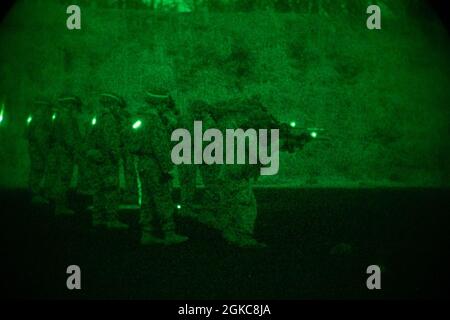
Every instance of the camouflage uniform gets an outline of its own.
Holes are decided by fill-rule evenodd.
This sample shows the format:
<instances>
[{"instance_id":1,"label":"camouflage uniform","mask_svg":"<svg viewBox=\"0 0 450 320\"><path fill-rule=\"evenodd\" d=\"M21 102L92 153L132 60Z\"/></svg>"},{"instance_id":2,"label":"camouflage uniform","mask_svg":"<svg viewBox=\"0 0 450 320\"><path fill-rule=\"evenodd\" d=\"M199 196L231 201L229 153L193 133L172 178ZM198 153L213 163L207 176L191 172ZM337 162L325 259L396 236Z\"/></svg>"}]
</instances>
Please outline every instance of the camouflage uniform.
<instances>
[{"instance_id":1,"label":"camouflage uniform","mask_svg":"<svg viewBox=\"0 0 450 320\"><path fill-rule=\"evenodd\" d=\"M125 224L121 223L118 218L119 194L119 166L121 154L121 150L120 146L121 142L119 116L118 114L121 106L125 104L123 99L113 94L106 93L101 95L100 100L102 107L91 133L90 144L88 153L88 157L95 173L92 178L92 182L94 191L93 200L93 211L92 222L94 226L104 225L109 228L120 229L125 229L129 227Z\"/></svg>"},{"instance_id":2,"label":"camouflage uniform","mask_svg":"<svg viewBox=\"0 0 450 320\"><path fill-rule=\"evenodd\" d=\"M120 115L121 144L121 151L124 174L125 184L125 191L123 195L123 201L129 203L138 203L137 176L134 156L130 153L127 147L130 138L129 134L130 130L131 114L126 110L121 110Z\"/></svg>"},{"instance_id":3,"label":"camouflage uniform","mask_svg":"<svg viewBox=\"0 0 450 320\"><path fill-rule=\"evenodd\" d=\"M80 109L81 102L78 97L66 96L58 100L59 103L52 123L51 139L52 143L49 155L48 172L51 199L55 202L55 215L73 214L73 211L68 208L68 193L73 173L75 162L79 154L80 138L80 133L75 112Z\"/></svg>"},{"instance_id":4,"label":"camouflage uniform","mask_svg":"<svg viewBox=\"0 0 450 320\"><path fill-rule=\"evenodd\" d=\"M90 162L88 158L89 144L91 140L93 130L97 120L96 116L92 113L86 113L81 116L80 122L81 124L82 140L80 150L80 156L77 162L78 166L78 172L77 191L83 194L89 195L93 195L92 178L96 173Z\"/></svg>"},{"instance_id":5,"label":"camouflage uniform","mask_svg":"<svg viewBox=\"0 0 450 320\"><path fill-rule=\"evenodd\" d=\"M252 186L253 182L259 175L260 169L260 165L240 164L228 164L222 166L219 179L220 183L220 204L216 224L222 231L224 238L232 244L242 247L263 247L266 246L253 238L255 223L257 215L256 201ZM241 128L245 130L250 127L257 129L259 124L255 122L253 126L249 124L256 115L251 111L253 101L249 100L245 100L243 104L238 101L231 101L230 104L235 111L220 117L217 121L220 129L225 133L225 129L234 129Z\"/></svg>"},{"instance_id":6,"label":"camouflage uniform","mask_svg":"<svg viewBox=\"0 0 450 320\"><path fill-rule=\"evenodd\" d=\"M203 207L208 210L212 212L216 211L218 202L220 201L220 187L222 184L220 180L220 173L221 165L215 164L201 164L199 168L202 181L204 186L203 197ZM209 116L205 116L203 122L203 131L211 128L215 128L215 123L213 119Z\"/></svg>"},{"instance_id":7,"label":"camouflage uniform","mask_svg":"<svg viewBox=\"0 0 450 320\"><path fill-rule=\"evenodd\" d=\"M140 122L136 122L133 126L133 133L130 144L130 152L136 156L139 176L141 181L142 197L140 220L142 231L141 243L146 244L159 243L170 244L179 243L187 240L187 237L181 236L175 233L175 226L173 218L174 208L172 197L171 177L170 172L173 167L170 156L170 136L168 132L168 128L164 125L160 114L157 110L152 108L160 104L166 103L168 97L158 95L158 98L147 99L148 106L141 108L138 114ZM155 220L159 223L163 235L163 239L156 237L155 228Z\"/></svg>"},{"instance_id":8,"label":"camouflage uniform","mask_svg":"<svg viewBox=\"0 0 450 320\"><path fill-rule=\"evenodd\" d=\"M28 141L28 147L30 163L29 180L29 189L33 196L33 201L38 202L46 202L46 197L48 197L48 193L45 189L44 185L48 161L48 156L50 149L50 134L52 126L52 105L50 101L43 99L37 99L34 103L34 112L27 120L27 124L26 137Z\"/></svg>"},{"instance_id":9,"label":"camouflage uniform","mask_svg":"<svg viewBox=\"0 0 450 320\"><path fill-rule=\"evenodd\" d=\"M180 186L180 191L181 213L187 216L191 216L194 214L196 186L197 166L193 164L183 164L177 166L177 169ZM193 113L189 112L183 115L179 124L180 127L188 129L191 133L192 136L193 132L192 128L194 119Z\"/></svg>"},{"instance_id":10,"label":"camouflage uniform","mask_svg":"<svg viewBox=\"0 0 450 320\"><path fill-rule=\"evenodd\" d=\"M204 187L202 197L202 203L201 212L196 217L202 222L212 226L215 226L217 211L217 206L220 201L220 165L210 164L212 165L205 164L197 165L194 164L190 165L180 165L179 167L184 173L181 185L182 196L187 194L189 201L194 201L193 197L196 185L196 178L197 168L198 168ZM216 123L209 113L210 105L202 101L194 101L191 106L191 113L192 115L190 123L185 128L192 128L194 121L202 121L202 126L204 131L216 127ZM191 136L193 136L193 130L191 129ZM185 193L182 189L186 189Z\"/></svg>"},{"instance_id":11,"label":"camouflage uniform","mask_svg":"<svg viewBox=\"0 0 450 320\"><path fill-rule=\"evenodd\" d=\"M254 171L241 165L228 165L223 168L222 178L224 182L221 189L222 196L220 209L221 213L217 222L222 228L224 238L231 243L240 246L258 246L258 242L253 238L255 222L257 215L256 201L252 187L252 180Z\"/></svg>"}]
</instances>

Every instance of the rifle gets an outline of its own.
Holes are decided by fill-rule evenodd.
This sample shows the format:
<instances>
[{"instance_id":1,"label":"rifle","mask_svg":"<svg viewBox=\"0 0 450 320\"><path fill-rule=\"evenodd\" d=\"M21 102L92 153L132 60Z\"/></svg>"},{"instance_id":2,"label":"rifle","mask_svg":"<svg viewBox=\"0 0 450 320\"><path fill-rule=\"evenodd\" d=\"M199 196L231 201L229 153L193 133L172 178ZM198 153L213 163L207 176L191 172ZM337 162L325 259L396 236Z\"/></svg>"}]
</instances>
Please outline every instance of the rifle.
<instances>
[{"instance_id":1,"label":"rifle","mask_svg":"<svg viewBox=\"0 0 450 320\"><path fill-rule=\"evenodd\" d=\"M325 128L304 128L296 127L295 122L292 122L288 124L279 122L278 125L280 130L281 150L285 150L292 154L294 152L298 149L302 149L307 143L314 141L331 141L328 137L324 136Z\"/></svg>"},{"instance_id":2,"label":"rifle","mask_svg":"<svg viewBox=\"0 0 450 320\"><path fill-rule=\"evenodd\" d=\"M263 126L273 129L279 129L281 143L280 150L285 150L292 153L298 149L302 149L307 143L314 141L330 141L329 137L324 135L325 130L324 128L310 127L297 127L296 122L292 121L289 123L282 122L275 118L262 103L255 103L256 111L252 116L257 123L263 124Z\"/></svg>"},{"instance_id":3,"label":"rifle","mask_svg":"<svg viewBox=\"0 0 450 320\"><path fill-rule=\"evenodd\" d=\"M268 114L264 114L257 119L252 119L256 122L249 121L250 122L246 127L250 128L256 123L258 128L279 129L280 149L292 153L303 148L307 143L312 142L325 141L330 142L330 138L325 135L325 128L309 127L297 127L295 122L288 123L279 121L272 115Z\"/></svg>"},{"instance_id":4,"label":"rifle","mask_svg":"<svg viewBox=\"0 0 450 320\"><path fill-rule=\"evenodd\" d=\"M297 127L294 121L288 123L282 122L275 118L264 105L260 102L258 98L250 99L234 99L215 104L209 111L212 117L215 121L219 121L222 117L232 115L244 114L245 121L240 124L240 128L245 129L249 128L262 129L279 129L281 143L280 150L285 150L292 153L298 149L302 149L307 143L314 141L331 141L324 134L325 129L321 128L305 128ZM246 108L241 106L251 105L253 108Z\"/></svg>"}]
</instances>

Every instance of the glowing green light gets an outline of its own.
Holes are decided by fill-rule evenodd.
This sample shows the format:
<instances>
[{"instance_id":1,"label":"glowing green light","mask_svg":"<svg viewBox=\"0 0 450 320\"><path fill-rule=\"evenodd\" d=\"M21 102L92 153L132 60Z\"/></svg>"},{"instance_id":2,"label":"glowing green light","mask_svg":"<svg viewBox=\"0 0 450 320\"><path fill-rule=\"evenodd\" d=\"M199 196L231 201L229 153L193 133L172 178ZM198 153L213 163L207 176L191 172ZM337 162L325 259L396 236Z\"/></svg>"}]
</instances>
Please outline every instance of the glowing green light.
<instances>
[{"instance_id":1,"label":"glowing green light","mask_svg":"<svg viewBox=\"0 0 450 320\"><path fill-rule=\"evenodd\" d=\"M32 115L28 116L27 121L27 125L29 125L32 121L32 116L30 116Z\"/></svg>"},{"instance_id":2,"label":"glowing green light","mask_svg":"<svg viewBox=\"0 0 450 320\"><path fill-rule=\"evenodd\" d=\"M181 209L181 205L179 204L177 204L176 208L179 209Z\"/></svg>"},{"instance_id":3,"label":"glowing green light","mask_svg":"<svg viewBox=\"0 0 450 320\"><path fill-rule=\"evenodd\" d=\"M138 129L140 126L141 128L142 122L139 120L135 122L132 127L134 128L132 129Z\"/></svg>"},{"instance_id":4,"label":"glowing green light","mask_svg":"<svg viewBox=\"0 0 450 320\"><path fill-rule=\"evenodd\" d=\"M56 118L56 114L55 112L52 116L52 120L53 122Z\"/></svg>"},{"instance_id":5,"label":"glowing green light","mask_svg":"<svg viewBox=\"0 0 450 320\"><path fill-rule=\"evenodd\" d=\"M4 118L4 111L5 107L3 103L2 106L2 107L0 111L0 123L3 122Z\"/></svg>"},{"instance_id":6,"label":"glowing green light","mask_svg":"<svg viewBox=\"0 0 450 320\"><path fill-rule=\"evenodd\" d=\"M96 117L94 117L91 122L91 123L93 126L96 125Z\"/></svg>"},{"instance_id":7,"label":"glowing green light","mask_svg":"<svg viewBox=\"0 0 450 320\"><path fill-rule=\"evenodd\" d=\"M138 204L141 209L142 206L142 185L141 180L139 174L137 159L133 159L134 168L137 179L138 199Z\"/></svg>"},{"instance_id":8,"label":"glowing green light","mask_svg":"<svg viewBox=\"0 0 450 320\"><path fill-rule=\"evenodd\" d=\"M314 132L310 132L312 133L310 134L312 138L316 138L317 136L317 132L313 131Z\"/></svg>"},{"instance_id":9,"label":"glowing green light","mask_svg":"<svg viewBox=\"0 0 450 320\"><path fill-rule=\"evenodd\" d=\"M296 123L297 122L293 121L292 122L291 121L289 125L294 128L295 126L296 128Z\"/></svg>"}]
</instances>

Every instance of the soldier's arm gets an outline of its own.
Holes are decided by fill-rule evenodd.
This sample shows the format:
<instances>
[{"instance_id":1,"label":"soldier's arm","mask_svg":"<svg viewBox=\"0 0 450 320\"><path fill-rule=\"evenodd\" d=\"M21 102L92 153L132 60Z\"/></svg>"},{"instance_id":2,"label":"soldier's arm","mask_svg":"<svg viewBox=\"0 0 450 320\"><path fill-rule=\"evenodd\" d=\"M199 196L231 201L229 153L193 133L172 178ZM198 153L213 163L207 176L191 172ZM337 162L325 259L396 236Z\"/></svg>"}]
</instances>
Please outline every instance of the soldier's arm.
<instances>
[{"instance_id":1,"label":"soldier's arm","mask_svg":"<svg viewBox=\"0 0 450 320\"><path fill-rule=\"evenodd\" d=\"M104 141L104 145L102 146L105 152L104 154L109 154L109 155L113 161L119 161L120 157L120 133L117 121L112 115L108 115L104 117L102 125Z\"/></svg>"},{"instance_id":2,"label":"soldier's arm","mask_svg":"<svg viewBox=\"0 0 450 320\"><path fill-rule=\"evenodd\" d=\"M128 152L132 154L139 154L140 150L140 139L142 138L142 134L139 132L133 131L135 132L131 132L125 133L128 139L126 141L125 148L126 152Z\"/></svg>"},{"instance_id":3,"label":"soldier's arm","mask_svg":"<svg viewBox=\"0 0 450 320\"><path fill-rule=\"evenodd\" d=\"M171 132L168 132L164 126L160 118L156 115L151 117L150 129L149 142L152 148L155 157L160 167L163 172L170 172L173 166L171 161L170 152L170 138Z\"/></svg>"},{"instance_id":4,"label":"soldier's arm","mask_svg":"<svg viewBox=\"0 0 450 320\"><path fill-rule=\"evenodd\" d=\"M68 117L67 120L67 126L64 128L66 132L65 136L66 140L66 144L71 151L75 153L75 156L78 156L80 151L78 146L80 145L81 141L81 137L78 126L75 119Z\"/></svg>"}]
</instances>

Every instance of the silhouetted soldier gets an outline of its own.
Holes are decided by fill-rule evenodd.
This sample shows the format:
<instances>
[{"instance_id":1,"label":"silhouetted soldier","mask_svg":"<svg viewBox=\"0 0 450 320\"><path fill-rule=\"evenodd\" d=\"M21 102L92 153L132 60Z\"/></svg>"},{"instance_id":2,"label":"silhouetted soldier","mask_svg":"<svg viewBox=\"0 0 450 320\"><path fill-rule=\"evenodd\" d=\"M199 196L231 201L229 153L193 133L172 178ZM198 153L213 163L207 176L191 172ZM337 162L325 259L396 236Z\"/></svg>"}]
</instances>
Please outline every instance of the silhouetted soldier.
<instances>
[{"instance_id":1,"label":"silhouetted soldier","mask_svg":"<svg viewBox=\"0 0 450 320\"><path fill-rule=\"evenodd\" d=\"M47 197L49 196L48 192L44 186L46 173L48 162L48 157L50 150L50 134L52 126L52 119L53 109L51 101L45 98L36 98L33 103L32 113L28 117L26 135L28 142L28 149L30 162L29 181L29 189L33 197L33 202L45 203L48 201Z\"/></svg>"},{"instance_id":2,"label":"silhouetted soldier","mask_svg":"<svg viewBox=\"0 0 450 320\"><path fill-rule=\"evenodd\" d=\"M121 156L123 165L124 173L125 187L123 192L122 197L123 202L131 204L138 204L137 176L135 164L135 160L134 156L130 153L127 146L129 142L129 136L130 128L131 116L126 108L122 107L119 114L121 137Z\"/></svg>"},{"instance_id":3,"label":"silhouetted soldier","mask_svg":"<svg viewBox=\"0 0 450 320\"><path fill-rule=\"evenodd\" d=\"M49 156L48 171L49 184L51 197L55 204L55 215L62 215L73 214L74 212L68 208L68 193L73 173L75 162L79 154L81 139L77 119L77 114L80 110L81 106L81 101L77 96L66 95L58 99L58 103L56 111L52 117L51 143L52 142Z\"/></svg>"},{"instance_id":4,"label":"silhouetted soldier","mask_svg":"<svg viewBox=\"0 0 450 320\"><path fill-rule=\"evenodd\" d=\"M101 107L96 118L96 123L92 130L89 145L88 157L95 174L92 178L93 190L93 211L92 222L93 226L105 226L112 229L125 229L129 226L119 221L118 214L118 209L120 196L119 189L119 168L121 153L120 110L125 107L125 101L120 97L111 93L103 93L100 97L100 101Z\"/></svg>"},{"instance_id":5,"label":"silhouetted soldier","mask_svg":"<svg viewBox=\"0 0 450 320\"><path fill-rule=\"evenodd\" d=\"M130 151L136 156L139 175L141 181L142 195L142 200L140 218L140 224L142 229L141 244L145 245L158 243L163 244L174 244L186 241L187 237L179 235L175 232L174 213L175 206L172 199L171 172L173 165L170 156L170 135L167 124L167 119L163 121L161 112L169 108L173 101L170 96L160 92L157 93L147 92L146 97L147 104L140 107L137 113L136 118L132 127L134 132L130 145ZM162 232L162 237L158 237L155 229L158 225L158 221Z\"/></svg>"}]
</instances>

